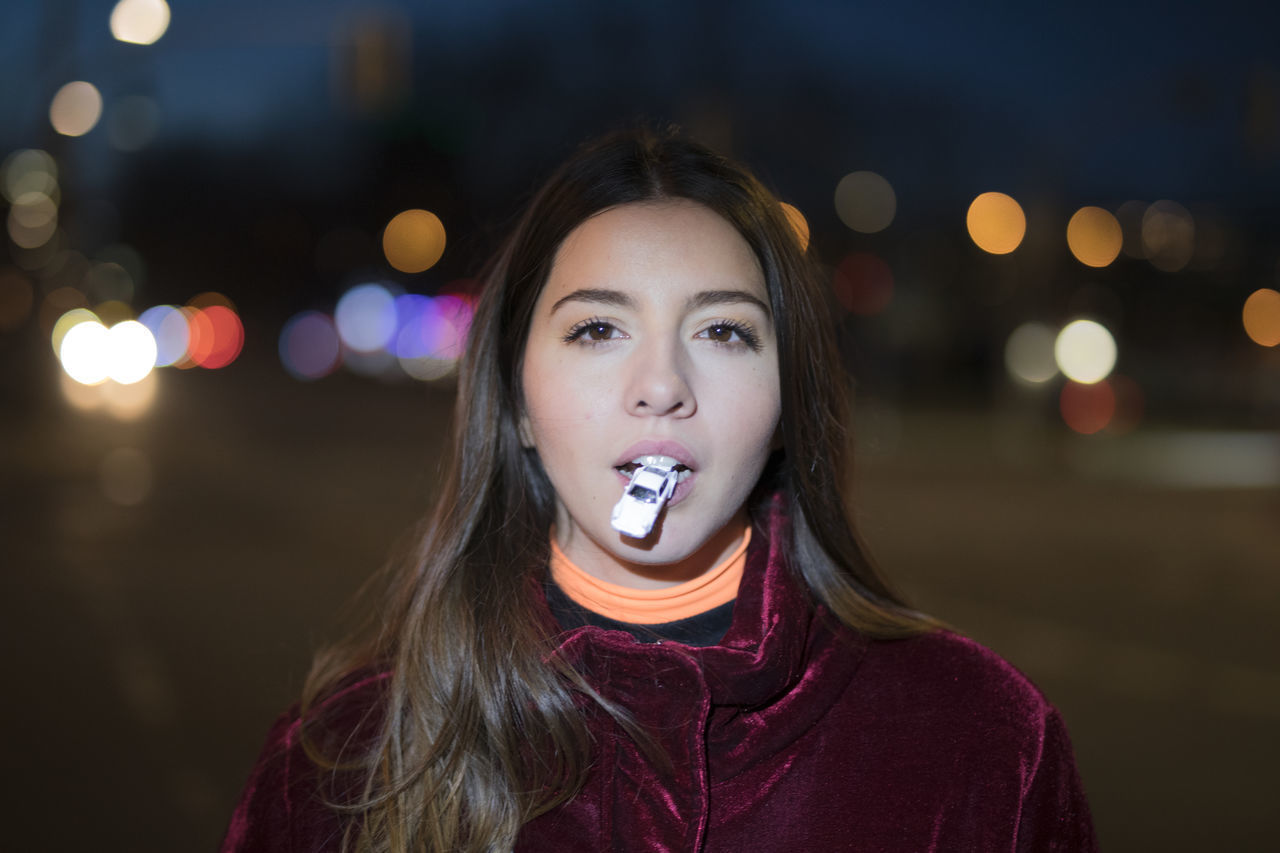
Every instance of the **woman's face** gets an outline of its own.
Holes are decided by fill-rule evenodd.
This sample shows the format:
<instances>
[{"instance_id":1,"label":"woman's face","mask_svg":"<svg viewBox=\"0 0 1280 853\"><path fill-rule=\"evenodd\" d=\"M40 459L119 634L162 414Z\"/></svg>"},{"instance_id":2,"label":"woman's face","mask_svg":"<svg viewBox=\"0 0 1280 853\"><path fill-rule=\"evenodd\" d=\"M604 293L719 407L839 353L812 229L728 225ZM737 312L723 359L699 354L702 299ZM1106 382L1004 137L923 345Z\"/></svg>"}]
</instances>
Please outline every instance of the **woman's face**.
<instances>
[{"instance_id":1,"label":"woman's face","mask_svg":"<svg viewBox=\"0 0 1280 853\"><path fill-rule=\"evenodd\" d=\"M643 587L676 582L711 567L740 538L744 504L765 465L780 418L780 389L776 338L762 271L748 244L728 222L707 208L688 201L626 204L600 213L574 229L558 250L547 282L536 303L525 348L522 378L525 407L521 430L526 444L535 448L555 490L557 539L567 556L585 570L607 580ZM673 457L689 469L650 535L642 541L623 536L611 528L611 511L630 478L618 468L647 453Z\"/></svg>"}]
</instances>

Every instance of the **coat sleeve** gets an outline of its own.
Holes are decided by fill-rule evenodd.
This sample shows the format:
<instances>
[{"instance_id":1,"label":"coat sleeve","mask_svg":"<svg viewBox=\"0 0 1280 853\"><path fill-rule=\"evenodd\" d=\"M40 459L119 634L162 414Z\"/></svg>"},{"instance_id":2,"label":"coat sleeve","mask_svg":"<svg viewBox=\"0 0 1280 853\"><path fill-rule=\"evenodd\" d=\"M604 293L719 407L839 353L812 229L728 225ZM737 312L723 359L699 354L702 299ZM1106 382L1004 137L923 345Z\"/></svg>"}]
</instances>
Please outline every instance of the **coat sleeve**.
<instances>
[{"instance_id":1,"label":"coat sleeve","mask_svg":"<svg viewBox=\"0 0 1280 853\"><path fill-rule=\"evenodd\" d=\"M1042 851L1058 851L1062 853L1096 853L1098 845L1082 784L1074 761L1073 752L1065 726L1056 710L1052 710L1046 719L1041 751L1032 777L1024 795L1018 820L1017 849L1020 853L1038 853Z\"/></svg>"},{"instance_id":2,"label":"coat sleeve","mask_svg":"<svg viewBox=\"0 0 1280 853\"><path fill-rule=\"evenodd\" d=\"M297 746L298 720L296 713L291 710L281 715L271 727L266 743L253 768L236 807L221 846L221 853L279 853L293 850L293 804L291 798L291 775Z\"/></svg>"}]
</instances>

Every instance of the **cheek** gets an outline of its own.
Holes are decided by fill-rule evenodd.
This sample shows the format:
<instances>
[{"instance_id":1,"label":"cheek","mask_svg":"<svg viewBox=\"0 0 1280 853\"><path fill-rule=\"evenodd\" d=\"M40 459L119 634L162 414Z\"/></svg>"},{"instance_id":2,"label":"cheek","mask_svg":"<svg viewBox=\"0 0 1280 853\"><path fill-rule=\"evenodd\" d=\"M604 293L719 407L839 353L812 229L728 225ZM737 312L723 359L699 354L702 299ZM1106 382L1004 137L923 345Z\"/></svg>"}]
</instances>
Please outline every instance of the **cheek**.
<instances>
[{"instance_id":1,"label":"cheek","mask_svg":"<svg viewBox=\"0 0 1280 853\"><path fill-rule=\"evenodd\" d=\"M593 424L600 418L603 402L603 389L588 376L582 376L572 370L571 365L553 360L533 358L527 361L523 373L523 386L526 415L535 443L545 451L551 451L551 444L582 440L581 426Z\"/></svg>"},{"instance_id":2,"label":"cheek","mask_svg":"<svg viewBox=\"0 0 1280 853\"><path fill-rule=\"evenodd\" d=\"M743 455L767 454L772 445L779 422L781 409L779 385L776 374L767 371L753 371L733 379L726 378L714 385L715 399L707 410L721 413L719 429L729 436L733 436Z\"/></svg>"}]
</instances>

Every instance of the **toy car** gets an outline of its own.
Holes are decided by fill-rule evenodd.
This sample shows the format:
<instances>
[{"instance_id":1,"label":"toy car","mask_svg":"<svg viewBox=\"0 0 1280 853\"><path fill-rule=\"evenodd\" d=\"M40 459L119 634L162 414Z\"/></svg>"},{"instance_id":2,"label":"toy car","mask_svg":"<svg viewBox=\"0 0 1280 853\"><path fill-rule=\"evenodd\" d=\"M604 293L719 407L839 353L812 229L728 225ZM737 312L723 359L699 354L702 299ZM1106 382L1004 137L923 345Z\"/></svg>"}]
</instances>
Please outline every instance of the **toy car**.
<instances>
[{"instance_id":1,"label":"toy car","mask_svg":"<svg viewBox=\"0 0 1280 853\"><path fill-rule=\"evenodd\" d=\"M678 473L672 468L645 465L634 472L621 498L612 511L611 522L614 529L627 536L634 538L644 538L651 532L659 512L672 495L678 480Z\"/></svg>"}]
</instances>

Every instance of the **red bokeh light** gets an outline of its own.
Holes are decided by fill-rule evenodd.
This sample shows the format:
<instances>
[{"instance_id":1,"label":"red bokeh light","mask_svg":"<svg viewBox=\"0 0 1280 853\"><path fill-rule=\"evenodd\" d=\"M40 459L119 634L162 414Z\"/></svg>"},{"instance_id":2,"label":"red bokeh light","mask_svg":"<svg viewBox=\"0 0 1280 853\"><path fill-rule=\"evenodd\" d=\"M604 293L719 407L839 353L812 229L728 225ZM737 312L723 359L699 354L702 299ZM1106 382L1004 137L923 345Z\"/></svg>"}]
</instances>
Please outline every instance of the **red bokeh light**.
<instances>
[{"instance_id":1,"label":"red bokeh light","mask_svg":"<svg viewBox=\"0 0 1280 853\"><path fill-rule=\"evenodd\" d=\"M1089 435L1099 432L1110 423L1116 411L1116 395L1108 379L1090 384L1083 384L1069 381L1063 387L1059 399L1060 411L1065 423L1073 430L1078 433Z\"/></svg>"},{"instance_id":2,"label":"red bokeh light","mask_svg":"<svg viewBox=\"0 0 1280 853\"><path fill-rule=\"evenodd\" d=\"M892 300L894 285L893 273L888 263L876 255L868 252L855 252L846 256L839 264L834 272L833 285L838 302L848 311L858 316L873 316L884 311Z\"/></svg>"}]
</instances>

